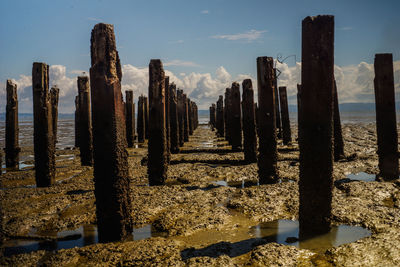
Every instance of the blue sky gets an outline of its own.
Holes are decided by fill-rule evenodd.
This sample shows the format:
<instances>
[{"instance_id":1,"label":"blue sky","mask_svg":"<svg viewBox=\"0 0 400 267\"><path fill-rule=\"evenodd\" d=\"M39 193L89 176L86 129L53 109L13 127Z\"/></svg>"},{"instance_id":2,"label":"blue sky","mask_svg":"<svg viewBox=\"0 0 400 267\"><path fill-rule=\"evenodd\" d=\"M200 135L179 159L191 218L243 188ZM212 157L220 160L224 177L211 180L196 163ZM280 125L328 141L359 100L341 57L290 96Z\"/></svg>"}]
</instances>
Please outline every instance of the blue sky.
<instances>
[{"instance_id":1,"label":"blue sky","mask_svg":"<svg viewBox=\"0 0 400 267\"><path fill-rule=\"evenodd\" d=\"M50 65L65 66L65 75L72 80L80 70L88 71L90 64L90 31L97 22L114 23L118 49L122 65L128 64L139 68L146 68L151 58L161 58L167 69L179 78L187 77L188 73L210 74L212 79L219 75L217 70L222 66L232 79L246 75L256 79L256 56L296 55L297 61L301 61L301 20L308 15L329 14L335 15L335 64L344 68L352 65L356 66L363 62L369 64L373 63L374 54L380 52L392 52L396 62L400 59L400 1L350 1L302 0L294 1L230 1L226 0L202 1L181 0L163 1L108 1L104 0L38 1L2 0L0 4L1 15L0 20L1 47L0 52L0 87L8 77L17 80L23 75L30 76L33 61L45 62ZM294 57L287 60L289 67L294 67ZM189 89L199 94L200 87ZM201 96L194 94L194 98Z\"/></svg>"}]
</instances>

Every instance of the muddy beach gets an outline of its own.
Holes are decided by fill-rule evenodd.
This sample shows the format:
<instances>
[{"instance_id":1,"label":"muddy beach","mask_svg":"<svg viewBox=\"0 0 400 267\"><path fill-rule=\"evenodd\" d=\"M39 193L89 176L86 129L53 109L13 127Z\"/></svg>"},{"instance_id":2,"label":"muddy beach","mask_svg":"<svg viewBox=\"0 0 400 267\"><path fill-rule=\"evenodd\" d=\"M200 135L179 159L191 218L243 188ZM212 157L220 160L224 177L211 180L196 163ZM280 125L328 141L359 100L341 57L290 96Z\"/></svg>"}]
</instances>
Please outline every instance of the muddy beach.
<instances>
[{"instance_id":1,"label":"muddy beach","mask_svg":"<svg viewBox=\"0 0 400 267\"><path fill-rule=\"evenodd\" d=\"M280 183L270 185L258 185L257 164L245 164L242 152L232 152L226 141L220 139L205 125L199 126L179 154L172 154L166 185L149 187L146 168L147 144L137 144L134 148L128 149L130 170L133 179L131 200L135 229L131 241L102 244L97 244L94 188L92 167L80 167L79 150L73 149L72 126L74 121L61 120L56 156L56 185L46 188L36 188L34 180L32 139L21 138L21 162L19 171L8 171L1 176L1 197L2 225L5 236L0 264L5 266L62 265L114 265L207 266L212 265L227 266L242 265L269 266L273 265L290 266L398 266L400 262L400 198L399 181L389 182L374 181L374 174L378 173L378 159L376 153L376 130L374 123L361 122L343 124L343 134L347 158L334 164L333 221L334 227L328 235L298 242L298 205L299 153L296 141L287 147L279 143L278 150L279 154L278 163ZM20 126L22 136L29 136L31 124L23 122ZM296 140L297 125L291 125Z\"/></svg>"}]
</instances>

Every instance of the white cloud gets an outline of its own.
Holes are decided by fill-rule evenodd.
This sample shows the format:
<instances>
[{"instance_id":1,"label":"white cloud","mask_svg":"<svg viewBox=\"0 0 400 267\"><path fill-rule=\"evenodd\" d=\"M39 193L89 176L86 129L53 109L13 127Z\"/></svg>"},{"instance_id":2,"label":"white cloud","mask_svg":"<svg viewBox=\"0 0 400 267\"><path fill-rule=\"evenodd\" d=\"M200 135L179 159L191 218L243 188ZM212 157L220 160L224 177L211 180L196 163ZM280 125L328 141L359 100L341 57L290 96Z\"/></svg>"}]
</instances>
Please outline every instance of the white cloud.
<instances>
[{"instance_id":1,"label":"white cloud","mask_svg":"<svg viewBox=\"0 0 400 267\"><path fill-rule=\"evenodd\" d=\"M179 40L167 42L170 44L180 44L184 43L184 40L181 39Z\"/></svg>"},{"instance_id":2,"label":"white cloud","mask_svg":"<svg viewBox=\"0 0 400 267\"><path fill-rule=\"evenodd\" d=\"M222 65L215 70L215 73L201 73L197 72L185 73L174 73L167 69L165 71L166 76L170 76L170 83L174 82L177 86L185 91L191 99L197 103L200 109L208 109L209 105L217 100L219 95L223 95L226 87L230 87L233 81L239 82L241 84L244 79L252 79L255 96L257 100L257 79L251 74L240 74L233 77ZM338 89L338 94L340 103L352 102L374 102L374 87L373 82L374 76L374 71L373 64L362 62L358 65L340 66L335 65L335 73ZM75 110L74 103L74 99L77 94L77 87L76 76L67 76L67 71L65 66L61 65L52 65L50 68L50 86L57 85L60 89L60 103L59 111L62 113L71 113ZM148 67L136 67L130 64L122 65L122 90L124 91L129 89L134 91L135 100L139 94L148 94ZM278 82L278 86L287 86L288 95L290 104L296 104L297 83L301 83L301 63L297 62L295 66L289 66L285 63L281 64L277 62L277 67L281 72ZM31 76L21 74L18 78L13 80L18 85L19 112L32 113L32 86ZM394 61L394 77L396 93L396 99L400 101L400 61ZM5 90L6 82L0 82L0 110L5 110L6 92Z\"/></svg>"},{"instance_id":3,"label":"white cloud","mask_svg":"<svg viewBox=\"0 0 400 267\"><path fill-rule=\"evenodd\" d=\"M164 66L177 66L194 67L199 67L201 66L193 62L189 61L176 60L173 60L163 63Z\"/></svg>"},{"instance_id":4,"label":"white cloud","mask_svg":"<svg viewBox=\"0 0 400 267\"><path fill-rule=\"evenodd\" d=\"M203 10L199 13L204 14L209 14L209 10Z\"/></svg>"},{"instance_id":5,"label":"white cloud","mask_svg":"<svg viewBox=\"0 0 400 267\"><path fill-rule=\"evenodd\" d=\"M91 17L87 17L87 20L101 22L102 20L102 19Z\"/></svg>"},{"instance_id":6,"label":"white cloud","mask_svg":"<svg viewBox=\"0 0 400 267\"><path fill-rule=\"evenodd\" d=\"M242 33L233 34L215 35L210 37L216 39L223 39L233 41L240 40L244 40L250 42L254 41L261 38L263 33L268 32L265 30L256 30L252 29L252 30Z\"/></svg>"}]
</instances>

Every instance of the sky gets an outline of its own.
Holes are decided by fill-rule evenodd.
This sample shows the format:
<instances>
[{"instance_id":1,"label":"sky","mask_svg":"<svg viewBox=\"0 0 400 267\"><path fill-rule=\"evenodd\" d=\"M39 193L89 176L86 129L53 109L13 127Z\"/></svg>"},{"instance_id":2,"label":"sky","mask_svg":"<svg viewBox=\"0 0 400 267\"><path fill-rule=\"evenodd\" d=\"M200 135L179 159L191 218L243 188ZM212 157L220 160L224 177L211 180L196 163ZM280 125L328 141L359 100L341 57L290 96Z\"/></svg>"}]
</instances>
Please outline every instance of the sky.
<instances>
[{"instance_id":1,"label":"sky","mask_svg":"<svg viewBox=\"0 0 400 267\"><path fill-rule=\"evenodd\" d=\"M166 74L198 104L201 109L206 109L234 81L240 82L246 78L252 78L255 91L257 87L256 66L256 57L263 56L287 58L283 64L276 64L281 73L278 82L280 86L287 86L290 104L296 104L296 84L301 82L301 21L308 16L326 14L335 15L335 75L337 82L340 102L373 102L373 60L376 53L393 53L396 91L396 96L400 97L400 10L400 0L365 0L361 1L351 0L283 0L279 1L259 0L240 1L236 0L155 0L151 1L93 0L52 0L44 1L0 0L0 35L0 112L5 109L5 85L7 79L13 79L18 86L20 112L32 113L31 71L33 62L44 62L50 65L50 85L57 85L60 89L60 113L71 113L74 109L74 98L77 93L76 77L90 69L90 34L94 25L100 22L114 24L117 46L123 70L122 90L132 89L136 98L140 94L148 94L148 65L151 59L158 58L162 60Z\"/></svg>"}]
</instances>

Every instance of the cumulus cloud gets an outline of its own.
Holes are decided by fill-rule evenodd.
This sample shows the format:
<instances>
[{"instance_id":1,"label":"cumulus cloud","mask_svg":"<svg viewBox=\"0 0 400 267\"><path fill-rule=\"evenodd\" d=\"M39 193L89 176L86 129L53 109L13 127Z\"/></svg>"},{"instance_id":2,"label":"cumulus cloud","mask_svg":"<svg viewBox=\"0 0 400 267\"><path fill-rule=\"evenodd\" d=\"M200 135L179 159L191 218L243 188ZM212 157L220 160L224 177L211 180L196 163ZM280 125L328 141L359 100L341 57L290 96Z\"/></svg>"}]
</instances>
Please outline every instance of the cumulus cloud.
<instances>
[{"instance_id":1,"label":"cumulus cloud","mask_svg":"<svg viewBox=\"0 0 400 267\"><path fill-rule=\"evenodd\" d=\"M334 70L338 91L339 103L370 103L375 101L374 96L374 66L365 62L362 62L357 65L341 66L335 65ZM286 64L277 63L277 67L281 73L278 80L279 86L287 86L289 100L291 105L296 103L297 83L301 83L301 63L297 62L295 66L290 67ZM400 61L393 61L394 69L394 79L395 83L396 99L400 102Z\"/></svg>"},{"instance_id":2,"label":"cumulus cloud","mask_svg":"<svg viewBox=\"0 0 400 267\"><path fill-rule=\"evenodd\" d=\"M263 33L268 32L265 30L256 30L252 29L252 30L243 33L229 34L224 34L211 36L211 38L218 39L223 39L231 41L244 40L250 42L254 41L261 38Z\"/></svg>"},{"instance_id":3,"label":"cumulus cloud","mask_svg":"<svg viewBox=\"0 0 400 267\"><path fill-rule=\"evenodd\" d=\"M172 61L168 61L162 64L165 66L176 66L193 67L199 67L201 66L193 62L189 61L175 60L170 60Z\"/></svg>"},{"instance_id":4,"label":"cumulus cloud","mask_svg":"<svg viewBox=\"0 0 400 267\"><path fill-rule=\"evenodd\" d=\"M223 95L226 88L231 86L233 80L241 84L244 79L252 79L253 85L255 92L255 99L257 99L257 82L253 74L241 74L234 76L229 73L222 65L216 69L214 73L201 73L197 72L185 73L174 73L166 69L165 74L170 77L170 83L174 82L178 88L183 89L188 96L193 100L197 102L200 109L208 109L209 105L217 100L219 95ZM339 99L340 103L363 102L374 102L374 89L373 80L375 75L373 65L362 61L359 65L339 66L335 65L335 75L337 83ZM71 75L63 65L52 65L50 68L50 86L57 85L60 89L60 94L59 111L62 113L71 113L75 110L74 103L74 99L77 94L77 88L76 75ZM123 77L122 78L122 91L133 90L135 98L141 94L147 95L149 76L147 67L141 68L128 64L122 66ZM297 83L301 83L301 63L297 62L294 66L289 66L286 64L277 63L277 67L280 72L278 82L278 86L287 86L289 104L296 104ZM12 79L18 85L19 108L22 113L32 113L32 85L31 76L25 75L21 75L17 79ZM400 101L400 61L394 61L394 76L396 95L396 99ZM6 102L6 82L0 82L0 108L4 113Z\"/></svg>"}]
</instances>

